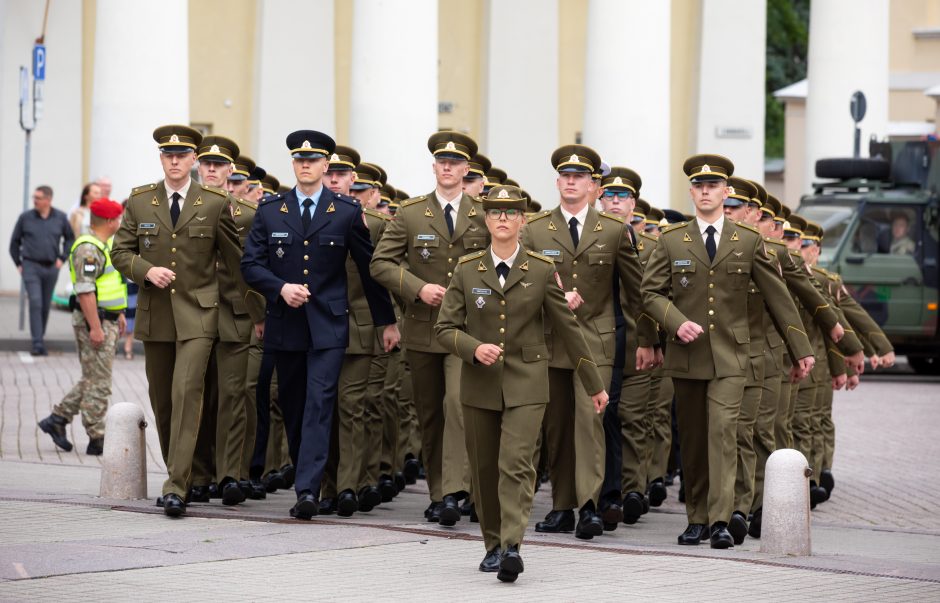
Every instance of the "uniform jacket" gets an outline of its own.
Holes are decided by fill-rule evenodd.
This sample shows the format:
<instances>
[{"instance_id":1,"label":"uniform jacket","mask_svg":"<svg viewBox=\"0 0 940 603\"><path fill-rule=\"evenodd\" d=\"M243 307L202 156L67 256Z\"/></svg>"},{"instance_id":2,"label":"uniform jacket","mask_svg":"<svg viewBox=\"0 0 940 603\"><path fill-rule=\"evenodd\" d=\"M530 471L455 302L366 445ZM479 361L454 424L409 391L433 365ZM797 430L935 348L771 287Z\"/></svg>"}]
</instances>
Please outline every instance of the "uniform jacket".
<instances>
[{"instance_id":1,"label":"uniform jacket","mask_svg":"<svg viewBox=\"0 0 940 603\"><path fill-rule=\"evenodd\" d=\"M722 218L724 222L714 261L710 261L696 221L681 223L664 229L650 258L643 280L642 287L646 311L659 321L670 337L664 365L664 375L681 378L709 380L717 377L744 376L748 363L751 336L748 325L748 287L752 279L763 293L767 305L788 344L798 358L813 355L813 350L783 280L764 252L761 238L757 230L747 225ZM704 328L704 333L691 343L683 344L674 334L687 319L693 321Z\"/></svg>"},{"instance_id":2,"label":"uniform jacket","mask_svg":"<svg viewBox=\"0 0 940 603\"><path fill-rule=\"evenodd\" d=\"M659 327L649 314L641 312L639 317L643 328L637 329L635 319L630 316L624 316L626 331L625 364L623 368L623 374L627 376L641 374L636 370L635 357L638 346L638 332L641 331L645 334L658 332ZM644 232L640 231L636 233L637 238L636 247L639 258L641 272L645 270L649 257L656 245L657 238ZM626 287L621 283L620 299L624 302L629 299ZM658 339L653 341L653 344L658 344Z\"/></svg>"},{"instance_id":3,"label":"uniform jacket","mask_svg":"<svg viewBox=\"0 0 940 603\"><path fill-rule=\"evenodd\" d=\"M559 208L534 215L523 229L522 242L524 247L551 258L560 276L565 291L580 291L585 302L574 311L596 363L601 366L612 366L615 353L615 335L616 327L614 307L612 288L614 270L618 271L624 300L624 318L641 319L642 311L639 286L642 272L637 252L622 219L589 207L577 248L574 248L567 224ZM569 354L563 337L555 335L553 326L549 320L546 324L551 359L550 366L557 368L574 369L576 364L575 355ZM651 320L638 320L639 329L635 329L637 344L645 347L652 346L656 341L655 323ZM632 334L627 331L628 342Z\"/></svg>"},{"instance_id":4,"label":"uniform jacket","mask_svg":"<svg viewBox=\"0 0 940 603\"><path fill-rule=\"evenodd\" d=\"M356 263L351 258L347 258L346 264L348 284L349 311L349 345L346 354L366 354L370 355L384 352L381 336L377 335L378 330L373 323L368 303L363 290ZM364 208L363 213L373 246L377 243L392 217L368 208Z\"/></svg>"},{"instance_id":5,"label":"uniform jacket","mask_svg":"<svg viewBox=\"0 0 940 603\"><path fill-rule=\"evenodd\" d=\"M554 336L564 341L586 389L593 394L605 388L574 314L568 309L563 290L557 281L553 260L530 251L521 250L510 269L504 287L500 285L491 254L488 249L462 257L444 299L436 326L437 341L448 351L458 355L465 363L461 371L460 399L464 405L493 410L530 404L546 404L549 398L548 383L549 356L543 316L549 318L554 326ZM500 345L505 351L495 364L488 366L478 363L474 356L477 347L484 343Z\"/></svg>"},{"instance_id":6,"label":"uniform jacket","mask_svg":"<svg viewBox=\"0 0 940 603\"><path fill-rule=\"evenodd\" d=\"M229 267L220 256L218 277L220 291L219 322L219 340L225 342L233 342L250 343L254 323L263 322L265 315L265 298L256 291L250 291L245 300L240 296L234 284L236 279L241 277L239 265ZM240 247L244 248L257 207L255 203L242 199L236 199L229 196L230 210L235 221Z\"/></svg>"},{"instance_id":7,"label":"uniform jacket","mask_svg":"<svg viewBox=\"0 0 940 603\"><path fill-rule=\"evenodd\" d=\"M818 267L813 267L814 272L819 273L820 280L827 288L861 341L867 356L875 354L880 356L892 352L894 348L881 328L862 306L854 299L845 286L840 275Z\"/></svg>"},{"instance_id":8,"label":"uniform jacket","mask_svg":"<svg viewBox=\"0 0 940 603\"><path fill-rule=\"evenodd\" d=\"M434 337L434 328L440 309L423 303L417 294L425 284L431 283L447 287L459 259L469 252L485 249L489 242L489 234L484 222L482 203L463 193L454 222L454 235L449 234L443 211L433 191L431 193L404 201L385 231L376 248L371 267L374 278L404 302L402 333L402 344L412 351L446 353Z\"/></svg>"},{"instance_id":9,"label":"uniform jacket","mask_svg":"<svg viewBox=\"0 0 940 603\"><path fill-rule=\"evenodd\" d=\"M350 255L360 270L360 279L375 325L394 324L395 318L388 293L370 277L368 269L373 249L358 203L349 198L332 192L324 186L309 227L304 230L295 189L263 201L259 206L252 224L241 265L245 280L263 294L267 302L264 344L266 350L291 351L318 350L348 346L348 314L346 259ZM312 293L308 302L297 308L290 308L279 293L285 283L302 284Z\"/></svg>"},{"instance_id":10,"label":"uniform jacket","mask_svg":"<svg viewBox=\"0 0 940 603\"><path fill-rule=\"evenodd\" d=\"M115 236L111 254L114 266L124 275L139 285L135 331L135 336L142 341L173 341L218 336L219 306L220 295L216 261L217 253L228 265L237 266L241 256L235 224L228 207L227 193L192 181L175 228L172 224L164 181L156 183L135 188L128 199L121 227ZM171 269L177 274L175 280L163 290L154 286L145 279L146 271L155 266ZM242 301L248 294L248 288L240 277L233 282Z\"/></svg>"}]
</instances>

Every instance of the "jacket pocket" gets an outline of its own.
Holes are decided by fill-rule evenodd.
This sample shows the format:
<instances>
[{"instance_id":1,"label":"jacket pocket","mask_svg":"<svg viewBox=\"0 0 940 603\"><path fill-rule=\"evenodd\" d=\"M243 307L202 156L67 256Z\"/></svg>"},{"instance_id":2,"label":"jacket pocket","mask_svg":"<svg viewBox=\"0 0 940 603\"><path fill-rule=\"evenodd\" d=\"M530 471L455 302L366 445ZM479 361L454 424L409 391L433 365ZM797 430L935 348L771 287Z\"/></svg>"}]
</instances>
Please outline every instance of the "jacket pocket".
<instances>
[{"instance_id":1,"label":"jacket pocket","mask_svg":"<svg viewBox=\"0 0 940 603\"><path fill-rule=\"evenodd\" d=\"M550 356L546 344L535 344L533 345L524 346L521 348L523 361L528 363L535 362L541 362L550 360Z\"/></svg>"}]
</instances>

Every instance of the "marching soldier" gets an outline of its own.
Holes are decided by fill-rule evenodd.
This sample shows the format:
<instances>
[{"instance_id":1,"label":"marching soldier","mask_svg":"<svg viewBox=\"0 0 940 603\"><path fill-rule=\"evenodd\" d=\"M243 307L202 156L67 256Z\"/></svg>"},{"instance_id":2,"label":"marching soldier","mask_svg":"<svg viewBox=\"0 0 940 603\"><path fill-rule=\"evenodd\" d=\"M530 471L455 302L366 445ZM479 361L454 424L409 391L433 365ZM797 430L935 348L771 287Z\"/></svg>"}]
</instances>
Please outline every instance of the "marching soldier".
<instances>
[{"instance_id":1,"label":"marching soldier","mask_svg":"<svg viewBox=\"0 0 940 603\"><path fill-rule=\"evenodd\" d=\"M471 138L461 133L445 131L432 134L427 145L434 158L433 168L437 186L431 193L403 202L376 248L371 267L375 279L405 303L402 333L406 359L412 374L414 400L421 427L422 457L426 471L431 503L426 511L427 520L447 526L453 526L461 517L458 500L468 495L469 479L459 394L461 360L433 338L433 330L444 294L458 259L468 252L485 249L488 239L480 203L462 192L462 180L469 170L469 160L476 154L477 145Z\"/></svg>"},{"instance_id":2,"label":"marching soldier","mask_svg":"<svg viewBox=\"0 0 940 603\"><path fill-rule=\"evenodd\" d=\"M474 198L480 198L483 194L483 189L486 182L486 174L492 166L491 162L484 154L478 153L469 161L469 169L466 176L463 177L463 191L468 195Z\"/></svg>"},{"instance_id":3,"label":"marching soldier","mask_svg":"<svg viewBox=\"0 0 940 603\"><path fill-rule=\"evenodd\" d=\"M596 198L593 174L601 169L601 159L594 150L582 145L564 145L552 153L551 162L558 174L557 183L562 205L551 211L544 211L532 217L523 232L522 246L551 258L560 276L569 306L575 313L605 383L610 383L615 352L615 323L614 305L621 301L613 296L614 273L618 275L627 300L623 312L639 319L640 313L639 285L641 269L634 245L622 218L594 210L592 205ZM605 444L602 417L591 411L588 392L579 372L575 358L566 348L565 341L554 334L550 337L552 356L549 364L550 400L544 416L545 437L543 452L546 456L552 482L553 510L535 528L541 532L569 532L574 528L577 538L590 539L603 533L603 520L596 512L604 475ZM638 351L635 358L626 358L644 370L652 368L653 355L642 355L641 350L651 350L655 330L637 333ZM573 509L579 509L579 519L575 525Z\"/></svg>"},{"instance_id":4,"label":"marching soldier","mask_svg":"<svg viewBox=\"0 0 940 603\"><path fill-rule=\"evenodd\" d=\"M482 204L493 243L485 249L462 257L447 291L435 329L438 342L464 361L461 377L460 400L463 405L467 446L475 491L476 508L487 552L479 570L498 573L498 580L513 583L524 568L519 551L531 507L535 477L534 459L541 422L549 397L548 361L550 354L546 339L543 315L551 321L554 339L563 341L595 414L603 412L607 402L605 383L591 357L591 352L569 307L552 259L521 247L518 234L525 220L526 200L515 186L495 186Z\"/></svg>"},{"instance_id":5,"label":"marching soldier","mask_svg":"<svg viewBox=\"0 0 940 603\"><path fill-rule=\"evenodd\" d=\"M73 446L67 439L66 428L76 414L81 413L83 425L89 437L86 454L102 455L105 430L105 418L111 393L112 368L117 340L124 332L126 324L124 312L127 306L127 290L125 281L112 264L109 247L109 242L120 226L123 209L119 203L106 199L98 199L89 204L91 233L77 238L70 249L69 262L70 275L73 288L72 311L72 324L77 343L82 376L60 403L53 408L52 414L39 422L40 429L50 435L55 445L69 452Z\"/></svg>"},{"instance_id":6,"label":"marching soldier","mask_svg":"<svg viewBox=\"0 0 940 603\"><path fill-rule=\"evenodd\" d=\"M747 319L747 285L752 279L764 293L770 310L796 354L801 372L807 372L814 364L813 351L805 335L799 328L799 317L785 287L763 251L759 233L751 227L723 218L723 203L728 194L727 181L734 169L730 159L716 155L696 155L686 160L683 169L691 181L691 196L697 212L694 220L664 229L644 274L642 286L646 309L663 327L670 338L664 366L666 375L673 377L682 454L688 527L678 539L679 544L694 545L709 537L713 549L734 546L727 528L733 510L736 457L736 427L745 384L750 336Z\"/></svg>"},{"instance_id":7,"label":"marching soldier","mask_svg":"<svg viewBox=\"0 0 940 603\"><path fill-rule=\"evenodd\" d=\"M218 336L219 289L216 266L216 251L229 266L238 266L242 254L226 194L218 189L192 182L190 172L195 162L195 151L202 139L198 132L186 126L171 125L157 128L154 132L165 177L163 181L135 188L130 194L121 227L116 234L112 256L114 265L124 275L140 285L134 335L144 342L149 392L168 475L163 487L163 508L168 517L177 517L185 513L185 498L189 485L199 420L202 411L205 374L214 341ZM234 281L243 300L249 291L237 273Z\"/></svg>"}]
</instances>

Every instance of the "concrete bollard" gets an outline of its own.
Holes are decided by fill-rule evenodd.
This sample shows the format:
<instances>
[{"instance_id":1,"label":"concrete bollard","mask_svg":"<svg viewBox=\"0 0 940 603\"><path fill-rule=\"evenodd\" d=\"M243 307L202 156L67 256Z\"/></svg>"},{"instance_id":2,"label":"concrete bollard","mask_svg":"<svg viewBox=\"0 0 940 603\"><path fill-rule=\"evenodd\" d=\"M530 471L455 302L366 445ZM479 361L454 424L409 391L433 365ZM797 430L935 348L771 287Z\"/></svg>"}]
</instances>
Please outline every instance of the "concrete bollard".
<instances>
[{"instance_id":1,"label":"concrete bollard","mask_svg":"<svg viewBox=\"0 0 940 603\"><path fill-rule=\"evenodd\" d=\"M808 479L812 472L804 455L799 451L792 449L781 449L773 452L766 463L760 551L767 554L798 556L811 556L810 504Z\"/></svg>"},{"instance_id":2,"label":"concrete bollard","mask_svg":"<svg viewBox=\"0 0 940 603\"><path fill-rule=\"evenodd\" d=\"M145 428L147 424L142 410L137 404L123 402L111 405L106 416L106 434L104 441L100 487L100 496L105 498L126 499L147 499Z\"/></svg>"}]
</instances>

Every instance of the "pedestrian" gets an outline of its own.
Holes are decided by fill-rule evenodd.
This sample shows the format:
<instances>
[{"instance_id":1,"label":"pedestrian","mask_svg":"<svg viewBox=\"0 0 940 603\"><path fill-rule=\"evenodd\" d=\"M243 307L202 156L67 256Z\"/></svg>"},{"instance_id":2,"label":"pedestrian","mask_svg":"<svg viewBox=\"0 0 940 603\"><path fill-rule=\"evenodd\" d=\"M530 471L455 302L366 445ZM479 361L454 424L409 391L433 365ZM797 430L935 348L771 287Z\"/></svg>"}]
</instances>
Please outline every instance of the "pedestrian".
<instances>
[{"instance_id":1,"label":"pedestrian","mask_svg":"<svg viewBox=\"0 0 940 603\"><path fill-rule=\"evenodd\" d=\"M550 320L553 337L565 341L565 347L585 388L595 414L603 413L608 400L606 387L576 318L568 306L562 284L551 258L522 248L518 239L528 201L516 186L494 185L483 204L485 223L493 242L486 249L461 257L445 295L435 330L438 343L463 360L459 396L463 408L466 444L471 471L475 503L487 552L478 569L485 572L498 572L498 580L513 583L524 569L519 550L531 510L536 473L533 461L538 443L542 419L549 401L549 352L544 321Z\"/></svg>"},{"instance_id":2,"label":"pedestrian","mask_svg":"<svg viewBox=\"0 0 940 603\"><path fill-rule=\"evenodd\" d=\"M95 183L89 183L84 186L78 203L69 214L69 222L76 237L89 233L90 225L90 215L89 207L92 202L102 197L99 185Z\"/></svg>"},{"instance_id":3,"label":"pedestrian","mask_svg":"<svg viewBox=\"0 0 940 603\"><path fill-rule=\"evenodd\" d=\"M72 311L72 323L77 343L82 375L80 379L53 410L51 415L39 422L40 429L50 435L56 445L68 452L74 447L66 435L66 428L76 414L81 413L83 425L89 437L86 455L102 455L105 430L105 418L111 393L113 360L117 341L124 331L126 325L124 311L127 305L127 292L123 277L115 269L111 262L109 242L120 226L122 210L121 204L101 198L90 204L90 234L80 236L70 248L69 265L73 294L69 300Z\"/></svg>"},{"instance_id":4,"label":"pedestrian","mask_svg":"<svg viewBox=\"0 0 940 603\"><path fill-rule=\"evenodd\" d=\"M64 212L52 207L53 191L51 187L43 185L36 188L32 196L34 207L19 216L11 236L10 253L22 277L29 302L29 316L32 345L31 356L48 356L44 343L44 335L47 326L52 297L59 270L67 258L75 239L74 233Z\"/></svg>"}]
</instances>

